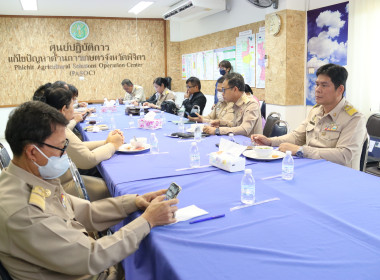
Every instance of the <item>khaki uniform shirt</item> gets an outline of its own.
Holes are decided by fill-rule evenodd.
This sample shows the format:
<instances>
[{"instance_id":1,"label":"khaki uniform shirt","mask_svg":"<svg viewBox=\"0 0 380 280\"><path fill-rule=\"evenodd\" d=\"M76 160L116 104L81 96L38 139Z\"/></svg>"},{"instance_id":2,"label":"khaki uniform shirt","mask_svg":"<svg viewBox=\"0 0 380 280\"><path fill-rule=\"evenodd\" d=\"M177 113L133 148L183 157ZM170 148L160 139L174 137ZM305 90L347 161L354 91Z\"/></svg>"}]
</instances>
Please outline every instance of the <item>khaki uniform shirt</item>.
<instances>
[{"instance_id":1,"label":"khaki uniform shirt","mask_svg":"<svg viewBox=\"0 0 380 280\"><path fill-rule=\"evenodd\" d=\"M72 132L77 124L77 122L73 119L69 121L71 122L68 123L67 128L69 128Z\"/></svg>"},{"instance_id":2,"label":"khaki uniform shirt","mask_svg":"<svg viewBox=\"0 0 380 280\"><path fill-rule=\"evenodd\" d=\"M223 120L228 122L232 122L234 118L233 104L235 103L231 102L227 102L229 103L222 101L224 102L218 102L214 107L210 113L209 115L202 117L204 118L204 122L209 122L212 120L217 120L215 119Z\"/></svg>"},{"instance_id":3,"label":"khaki uniform shirt","mask_svg":"<svg viewBox=\"0 0 380 280\"><path fill-rule=\"evenodd\" d=\"M78 168L83 169L89 169L94 167L102 161L110 158L116 151L115 146L111 143L106 144L105 140L103 141L81 141L70 129L66 128L65 130L67 139L69 139L69 144L67 148L67 154L72 160Z\"/></svg>"},{"instance_id":4,"label":"khaki uniform shirt","mask_svg":"<svg viewBox=\"0 0 380 280\"><path fill-rule=\"evenodd\" d=\"M366 121L364 115L356 111L349 102L348 103L344 97L332 111L324 116L323 106L317 105L313 107L305 121L295 130L288 134L283 136L271 138L272 142L272 146L277 146L285 142L303 146L303 153L305 157L315 159L323 159L355 169L359 170L360 158L363 144L367 136L366 127Z\"/></svg>"},{"instance_id":5,"label":"khaki uniform shirt","mask_svg":"<svg viewBox=\"0 0 380 280\"><path fill-rule=\"evenodd\" d=\"M95 240L88 236L87 231L102 231L121 221L129 214L137 210L135 203L135 195L128 195L101 200L94 203L66 194L60 185L58 179L48 180L43 180L11 163L8 168L0 173L0 261L8 271L13 279L18 280L32 279L39 280L94 279L89 275L97 275L109 267L119 262L137 250L142 239L149 234L150 230L149 224L143 217L139 217L110 236L106 236Z\"/></svg>"},{"instance_id":6,"label":"khaki uniform shirt","mask_svg":"<svg viewBox=\"0 0 380 280\"><path fill-rule=\"evenodd\" d=\"M133 85L133 88L131 93L126 92L125 94L124 101L128 101L133 102L131 101L143 102L146 100L145 97L145 95L143 87L137 85Z\"/></svg>"},{"instance_id":7,"label":"khaki uniform shirt","mask_svg":"<svg viewBox=\"0 0 380 280\"><path fill-rule=\"evenodd\" d=\"M224 120L220 120L220 134L227 134L232 133L236 135L240 135L249 136L253 134L262 134L262 123L260 109L260 104L256 100L249 98L244 92L238 100L233 106L234 118L232 122Z\"/></svg>"},{"instance_id":8,"label":"khaki uniform shirt","mask_svg":"<svg viewBox=\"0 0 380 280\"><path fill-rule=\"evenodd\" d=\"M167 88L166 87L162 94L159 94L158 100L157 100L156 104L157 106L161 106L162 102L169 100L173 100L171 101L175 102L175 96L174 92L170 90Z\"/></svg>"}]
</instances>

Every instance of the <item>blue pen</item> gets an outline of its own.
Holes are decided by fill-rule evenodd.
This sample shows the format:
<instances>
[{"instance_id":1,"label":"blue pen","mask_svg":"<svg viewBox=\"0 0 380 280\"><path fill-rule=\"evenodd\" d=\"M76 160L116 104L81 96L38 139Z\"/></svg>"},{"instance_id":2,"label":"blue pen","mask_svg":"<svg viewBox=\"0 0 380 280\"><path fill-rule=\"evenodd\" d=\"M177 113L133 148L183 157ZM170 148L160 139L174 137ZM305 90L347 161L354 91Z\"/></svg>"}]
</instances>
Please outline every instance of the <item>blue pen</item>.
<instances>
[{"instance_id":1,"label":"blue pen","mask_svg":"<svg viewBox=\"0 0 380 280\"><path fill-rule=\"evenodd\" d=\"M209 220L216 219L220 218L225 217L225 214L221 214L221 215L214 216L201 219L192 221L189 222L189 224L199 223L200 222L207 221Z\"/></svg>"}]
</instances>

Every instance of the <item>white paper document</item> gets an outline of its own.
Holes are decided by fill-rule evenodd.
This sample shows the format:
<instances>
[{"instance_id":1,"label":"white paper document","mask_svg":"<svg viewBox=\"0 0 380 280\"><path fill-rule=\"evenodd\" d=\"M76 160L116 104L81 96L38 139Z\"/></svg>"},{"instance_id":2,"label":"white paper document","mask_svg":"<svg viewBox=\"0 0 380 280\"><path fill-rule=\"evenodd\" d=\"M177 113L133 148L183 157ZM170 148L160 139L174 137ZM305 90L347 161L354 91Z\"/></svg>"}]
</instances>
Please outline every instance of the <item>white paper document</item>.
<instances>
[{"instance_id":1,"label":"white paper document","mask_svg":"<svg viewBox=\"0 0 380 280\"><path fill-rule=\"evenodd\" d=\"M184 221L186 221L193 218L207 214L208 214L208 212L194 205L190 205L190 206L185 207L177 210L175 214L176 220L177 218L177 222Z\"/></svg>"},{"instance_id":2,"label":"white paper document","mask_svg":"<svg viewBox=\"0 0 380 280\"><path fill-rule=\"evenodd\" d=\"M241 145L234 142L232 142L223 138L221 138L219 145L219 151L222 151L230 154L231 155L238 157L246 150L246 146Z\"/></svg>"}]
</instances>

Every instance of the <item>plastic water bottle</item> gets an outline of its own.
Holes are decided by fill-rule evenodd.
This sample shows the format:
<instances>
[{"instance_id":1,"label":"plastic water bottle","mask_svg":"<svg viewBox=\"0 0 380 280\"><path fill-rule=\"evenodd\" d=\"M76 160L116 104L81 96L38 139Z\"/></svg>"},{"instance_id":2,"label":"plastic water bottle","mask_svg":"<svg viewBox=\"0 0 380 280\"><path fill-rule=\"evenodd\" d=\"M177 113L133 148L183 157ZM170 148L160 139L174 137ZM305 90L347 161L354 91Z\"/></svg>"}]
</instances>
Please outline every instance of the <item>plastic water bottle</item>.
<instances>
[{"instance_id":1,"label":"plastic water bottle","mask_svg":"<svg viewBox=\"0 0 380 280\"><path fill-rule=\"evenodd\" d=\"M132 114L129 114L129 126L130 128L134 128L135 124L135 122L133 118Z\"/></svg>"},{"instance_id":2,"label":"plastic water bottle","mask_svg":"<svg viewBox=\"0 0 380 280\"><path fill-rule=\"evenodd\" d=\"M251 204L255 203L255 181L252 175L252 170L250 169L245 169L244 175L241 181L241 202L245 204Z\"/></svg>"},{"instance_id":3,"label":"plastic water bottle","mask_svg":"<svg viewBox=\"0 0 380 280\"><path fill-rule=\"evenodd\" d=\"M144 109L142 106L140 109L140 119L144 119L144 114L145 116Z\"/></svg>"},{"instance_id":4,"label":"plastic water bottle","mask_svg":"<svg viewBox=\"0 0 380 280\"><path fill-rule=\"evenodd\" d=\"M161 115L162 125L164 125L166 121L165 114L165 112L163 111L161 111Z\"/></svg>"},{"instance_id":5,"label":"plastic water bottle","mask_svg":"<svg viewBox=\"0 0 380 280\"><path fill-rule=\"evenodd\" d=\"M155 134L156 133L151 133L150 138L150 150L152 154L157 154L159 153L159 149L158 140Z\"/></svg>"},{"instance_id":6,"label":"plastic water bottle","mask_svg":"<svg viewBox=\"0 0 380 280\"><path fill-rule=\"evenodd\" d=\"M229 133L228 135L229 137L229 141L237 143L236 142L234 138L234 134L233 133Z\"/></svg>"},{"instance_id":7,"label":"plastic water bottle","mask_svg":"<svg viewBox=\"0 0 380 280\"><path fill-rule=\"evenodd\" d=\"M194 168L199 167L200 167L200 155L198 147L196 142L192 142L191 144L190 153L190 167Z\"/></svg>"},{"instance_id":8,"label":"plastic water bottle","mask_svg":"<svg viewBox=\"0 0 380 280\"><path fill-rule=\"evenodd\" d=\"M195 124L194 135L194 139L196 142L200 142L201 140L202 135L201 126L197 123Z\"/></svg>"},{"instance_id":9,"label":"plastic water bottle","mask_svg":"<svg viewBox=\"0 0 380 280\"><path fill-rule=\"evenodd\" d=\"M286 151L286 154L282 162L282 179L287 180L292 180L294 175L294 161L290 151Z\"/></svg>"},{"instance_id":10,"label":"plastic water bottle","mask_svg":"<svg viewBox=\"0 0 380 280\"><path fill-rule=\"evenodd\" d=\"M179 132L184 133L185 131L184 121L182 117L181 117L178 123L178 128Z\"/></svg>"},{"instance_id":11,"label":"plastic water bottle","mask_svg":"<svg viewBox=\"0 0 380 280\"><path fill-rule=\"evenodd\" d=\"M119 106L119 99L117 97L115 101L115 106Z\"/></svg>"},{"instance_id":12,"label":"plastic water bottle","mask_svg":"<svg viewBox=\"0 0 380 280\"><path fill-rule=\"evenodd\" d=\"M184 117L184 114L185 110L184 106L181 106L181 107L178 112L178 116L183 117Z\"/></svg>"},{"instance_id":13,"label":"plastic water bottle","mask_svg":"<svg viewBox=\"0 0 380 280\"><path fill-rule=\"evenodd\" d=\"M110 119L111 123L110 128L111 130L115 130L116 128L116 124L115 119L113 115L111 115L111 121Z\"/></svg>"}]
</instances>

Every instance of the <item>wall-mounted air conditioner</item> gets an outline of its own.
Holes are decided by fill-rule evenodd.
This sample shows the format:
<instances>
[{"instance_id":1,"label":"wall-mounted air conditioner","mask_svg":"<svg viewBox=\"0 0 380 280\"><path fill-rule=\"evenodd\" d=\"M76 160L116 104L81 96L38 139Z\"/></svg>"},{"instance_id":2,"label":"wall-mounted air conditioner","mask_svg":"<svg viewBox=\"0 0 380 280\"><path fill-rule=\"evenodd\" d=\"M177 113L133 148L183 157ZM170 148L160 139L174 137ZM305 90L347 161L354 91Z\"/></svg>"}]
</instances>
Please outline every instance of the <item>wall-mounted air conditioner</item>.
<instances>
[{"instance_id":1,"label":"wall-mounted air conditioner","mask_svg":"<svg viewBox=\"0 0 380 280\"><path fill-rule=\"evenodd\" d=\"M226 10L226 0L185 0L175 5L164 14L163 17L166 21L167 20L188 21L201 18L207 16L217 13L221 11Z\"/></svg>"}]
</instances>

